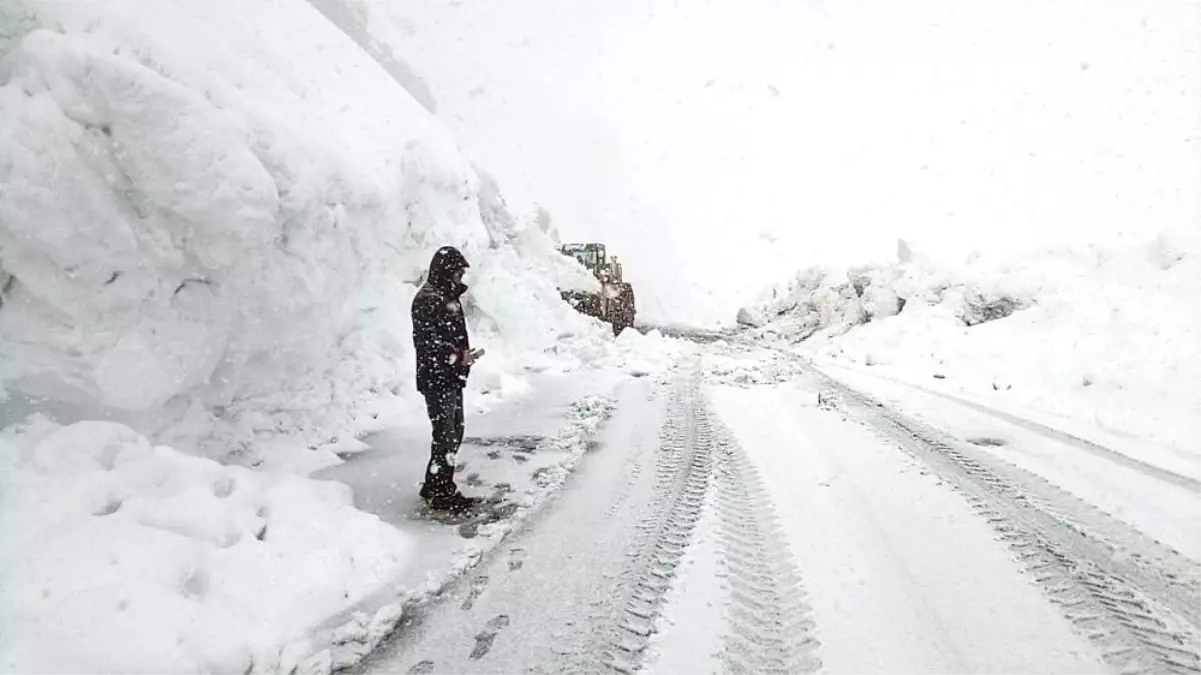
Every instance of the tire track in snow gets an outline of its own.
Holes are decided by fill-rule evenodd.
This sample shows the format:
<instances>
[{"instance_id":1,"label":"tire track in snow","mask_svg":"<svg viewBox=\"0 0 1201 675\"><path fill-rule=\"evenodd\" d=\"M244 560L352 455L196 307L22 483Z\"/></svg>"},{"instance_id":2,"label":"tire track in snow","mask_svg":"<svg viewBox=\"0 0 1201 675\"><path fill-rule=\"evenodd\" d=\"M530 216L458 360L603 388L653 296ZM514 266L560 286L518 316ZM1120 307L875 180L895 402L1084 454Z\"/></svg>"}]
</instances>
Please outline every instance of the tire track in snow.
<instances>
[{"instance_id":1,"label":"tire track in snow","mask_svg":"<svg viewBox=\"0 0 1201 675\"><path fill-rule=\"evenodd\" d=\"M715 480L719 549L730 586L729 631L724 640L720 659L727 673L807 673L816 671L822 665L814 653L819 644L812 634L813 624L799 573L771 505L769 496L754 467L731 433L717 419L713 424L713 453L716 465Z\"/></svg>"},{"instance_id":2,"label":"tire track in snow","mask_svg":"<svg viewBox=\"0 0 1201 675\"><path fill-rule=\"evenodd\" d=\"M727 672L799 673L815 671L820 663L813 654L818 642L810 636L812 624L798 573L772 511L766 489L735 439L713 415L694 378L686 377L672 394L661 435L651 513L640 525L641 534L634 557L618 586L623 592L620 612L600 661L621 674L637 672L669 591L691 543L698 522L707 505L716 505L718 547L729 588L729 603L726 609L727 632L721 644L720 663Z\"/></svg>"},{"instance_id":3,"label":"tire track in snow","mask_svg":"<svg viewBox=\"0 0 1201 675\"><path fill-rule=\"evenodd\" d=\"M696 412L698 388L693 378L685 376L672 393L661 432L655 471L654 495L648 510L651 514L638 525L639 533L633 559L626 569L618 586L621 598L615 625L608 630L609 638L602 647L601 663L615 671L629 674L638 670L664 601L664 595L671 585L702 511L712 472L712 463L706 451L698 442L699 431Z\"/></svg>"},{"instance_id":4,"label":"tire track in snow","mask_svg":"<svg viewBox=\"0 0 1201 675\"><path fill-rule=\"evenodd\" d=\"M1029 419L978 403L957 395L940 391L888 376L872 373L874 377L952 402L975 411L985 414L1056 441L1067 444L1142 474L1182 488L1191 492L1201 494L1201 481L1149 463L1116 451L1097 443Z\"/></svg>"},{"instance_id":5,"label":"tire track in snow","mask_svg":"<svg viewBox=\"0 0 1201 675\"><path fill-rule=\"evenodd\" d=\"M721 621L700 649L717 653L713 664L723 672L807 672L816 667L808 605L788 549L778 531L767 494L751 464L705 400L696 374L685 372L664 387L665 409L656 393L654 410L634 410L620 419L627 435L608 439L608 444L622 443L621 456L599 455L580 478L589 481L559 495L556 509L545 512L508 545L508 555L490 556L472 576L464 576L448 588L444 600L409 614L404 628L389 643L388 651L365 665L380 672L636 672L641 670L670 589L677 585L701 524L705 522L725 588L712 619ZM720 580L707 575L699 583L711 584Z\"/></svg>"},{"instance_id":6,"label":"tire track in snow","mask_svg":"<svg viewBox=\"0 0 1201 675\"><path fill-rule=\"evenodd\" d=\"M622 472L626 477L622 488L617 497L606 512L607 517L612 518L622 510L642 477L642 460L643 448L637 448L624 459L622 466ZM648 390L645 399L649 404L657 400L659 391L666 388L669 381L664 378L653 390Z\"/></svg>"},{"instance_id":7,"label":"tire track in snow","mask_svg":"<svg viewBox=\"0 0 1201 675\"><path fill-rule=\"evenodd\" d=\"M814 372L825 391L836 391L835 406L885 437L896 442L956 488L990 524L1036 582L1082 635L1098 647L1105 661L1123 673L1201 673L1201 567L1033 474L958 442L935 429L890 410L820 372Z\"/></svg>"}]
</instances>

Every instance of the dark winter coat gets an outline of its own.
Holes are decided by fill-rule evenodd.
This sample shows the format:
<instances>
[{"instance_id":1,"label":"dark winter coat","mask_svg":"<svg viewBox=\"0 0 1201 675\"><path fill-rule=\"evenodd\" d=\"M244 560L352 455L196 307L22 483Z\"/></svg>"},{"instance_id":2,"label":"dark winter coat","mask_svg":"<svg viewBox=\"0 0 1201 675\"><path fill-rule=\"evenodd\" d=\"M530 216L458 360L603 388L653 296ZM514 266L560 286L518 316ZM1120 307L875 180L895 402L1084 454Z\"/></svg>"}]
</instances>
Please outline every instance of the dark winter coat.
<instances>
[{"instance_id":1,"label":"dark winter coat","mask_svg":"<svg viewBox=\"0 0 1201 675\"><path fill-rule=\"evenodd\" d=\"M455 271L469 267L467 261L457 249L447 246L438 250L432 258L426 282L414 297L411 310L416 361L416 386L420 393L463 389L471 368L463 363L470 346L460 298L468 287L454 280Z\"/></svg>"}]
</instances>

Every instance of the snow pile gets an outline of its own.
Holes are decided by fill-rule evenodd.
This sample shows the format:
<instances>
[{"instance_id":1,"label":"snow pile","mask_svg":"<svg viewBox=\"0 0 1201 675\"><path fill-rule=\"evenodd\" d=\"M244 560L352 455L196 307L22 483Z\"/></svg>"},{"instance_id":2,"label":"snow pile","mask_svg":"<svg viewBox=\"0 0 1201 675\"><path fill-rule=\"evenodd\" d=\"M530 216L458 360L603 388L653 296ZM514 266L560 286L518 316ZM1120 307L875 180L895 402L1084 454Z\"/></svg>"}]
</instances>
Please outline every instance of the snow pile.
<instances>
[{"instance_id":1,"label":"snow pile","mask_svg":"<svg viewBox=\"0 0 1201 675\"><path fill-rule=\"evenodd\" d=\"M196 672L288 672L302 653L282 653L279 648L331 613L362 598L387 581L409 553L404 537L374 517L352 508L350 490L339 483L264 474L187 455L152 443L127 427L109 422L83 422L64 427L38 419L0 435L0 466L9 480L3 491L4 545L0 547L0 670L7 672Z\"/></svg>"},{"instance_id":2,"label":"snow pile","mask_svg":"<svg viewBox=\"0 0 1201 675\"><path fill-rule=\"evenodd\" d=\"M773 321L787 325L790 338L795 341L806 339L821 331L827 336L844 332L855 326L899 314L911 300L928 305L938 305L969 326L1001 318L1029 305L1030 299L1008 279L967 267L953 278L928 260L916 265L909 257L907 244L900 242L901 263L887 266L870 265L840 269L815 266L802 270L782 288L773 288L759 304L740 308L736 321L744 327L761 327Z\"/></svg>"},{"instance_id":3,"label":"snow pile","mask_svg":"<svg viewBox=\"0 0 1201 675\"><path fill-rule=\"evenodd\" d=\"M651 330L646 335L632 329L625 329L618 337L616 341L620 357L620 365L628 372L637 376L642 376L660 373L671 366L682 355L696 348L692 343L667 337L657 330Z\"/></svg>"},{"instance_id":4,"label":"snow pile","mask_svg":"<svg viewBox=\"0 0 1201 675\"><path fill-rule=\"evenodd\" d=\"M77 2L4 3L0 15L5 34L0 92L0 266L10 275L0 317L0 384L22 397L42 397L76 406L76 418L109 416L182 450L222 459L317 466L336 461L331 453L357 449L354 438L369 430L382 397L413 395L408 305L432 251L446 243L458 244L475 264L470 317L491 353L479 386L492 391L514 387L505 377L519 377L518 354L602 349L599 331L561 304L554 286L581 274L554 252L547 233L509 217L494 182L474 169L425 110L354 44L305 3ZM298 436L313 452L304 458L271 450L279 434Z\"/></svg>"},{"instance_id":5,"label":"snow pile","mask_svg":"<svg viewBox=\"0 0 1201 675\"><path fill-rule=\"evenodd\" d=\"M474 340L489 351L474 372L469 399L484 407L527 391L529 373L628 357L631 352L561 301L557 289L594 284L581 267L555 252L554 230L512 218L493 180L471 165L430 114L355 44L305 2L0 0L0 400L0 482L3 501L0 669L20 672L289 670L298 654L283 654L280 646L383 584L406 556L407 539L353 508L345 485L297 478L364 447L359 437L416 411L409 306L433 250L457 244L473 263L465 305Z\"/></svg>"},{"instance_id":6,"label":"snow pile","mask_svg":"<svg viewBox=\"0 0 1201 675\"><path fill-rule=\"evenodd\" d=\"M1201 384L1192 374L1201 371L1201 354L1196 347L1196 336L1201 333L1201 309L1195 293L1201 285L1201 243L1194 236L1163 236L1150 244L1123 249L1082 246L1051 249L1011 260L975 255L961 268L943 267L919 256L894 264L856 268L844 273L809 268L759 303L740 312L743 323L763 324L751 332L774 342L795 344L818 359L850 365L871 366L874 372L981 398L987 404L1028 413L1049 411L1063 419L1195 452L1195 421L1201 418Z\"/></svg>"}]
</instances>

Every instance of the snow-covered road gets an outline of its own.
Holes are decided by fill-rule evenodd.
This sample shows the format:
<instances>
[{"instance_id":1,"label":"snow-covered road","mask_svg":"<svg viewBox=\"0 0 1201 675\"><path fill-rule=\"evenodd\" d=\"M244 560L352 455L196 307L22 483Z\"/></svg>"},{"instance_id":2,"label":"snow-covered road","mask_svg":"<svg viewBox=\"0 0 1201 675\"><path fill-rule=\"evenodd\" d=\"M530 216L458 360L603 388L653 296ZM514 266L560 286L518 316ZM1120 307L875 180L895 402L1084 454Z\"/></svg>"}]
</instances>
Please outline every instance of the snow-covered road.
<instances>
[{"instance_id":1,"label":"snow-covered road","mask_svg":"<svg viewBox=\"0 0 1201 675\"><path fill-rule=\"evenodd\" d=\"M791 551L803 573L822 663L831 672L1097 672L1101 667L1058 614L1022 576L1004 547L995 543L987 523L973 514L971 507L913 460L866 430L819 406L813 388L793 384L744 388L720 386L713 393L715 408L761 474ZM675 640L670 629L664 631L657 672L707 672L711 669L691 642ZM681 590L686 597L689 585L704 585L706 580L687 578Z\"/></svg>"},{"instance_id":2,"label":"snow-covered road","mask_svg":"<svg viewBox=\"0 0 1201 675\"><path fill-rule=\"evenodd\" d=\"M1201 672L1199 563L1080 498L964 439L879 403L779 352L714 343L660 381L631 380L615 388L615 411L558 495L435 600L409 610L396 631L355 672L957 672ZM1197 509L1199 496L1178 485L1181 508Z\"/></svg>"}]
</instances>

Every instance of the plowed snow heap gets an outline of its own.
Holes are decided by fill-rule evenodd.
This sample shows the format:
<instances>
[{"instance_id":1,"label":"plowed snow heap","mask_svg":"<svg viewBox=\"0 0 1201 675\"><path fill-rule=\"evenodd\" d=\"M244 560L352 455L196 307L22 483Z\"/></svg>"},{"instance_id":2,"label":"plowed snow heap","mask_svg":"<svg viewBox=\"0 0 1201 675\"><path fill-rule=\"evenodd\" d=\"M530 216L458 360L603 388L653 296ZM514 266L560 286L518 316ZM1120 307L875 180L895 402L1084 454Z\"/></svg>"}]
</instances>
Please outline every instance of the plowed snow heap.
<instances>
[{"instance_id":1,"label":"plowed snow heap","mask_svg":"<svg viewBox=\"0 0 1201 675\"><path fill-rule=\"evenodd\" d=\"M10 391L9 411L50 406L58 419L101 417L120 420L164 443L221 458L263 445L265 435L300 432L307 446L335 448L352 441L376 401L413 390L408 305L431 251L448 242L464 250L473 263L469 321L495 357L481 366L476 386L497 392L520 370L514 352L563 354L562 339L594 333L557 295L580 271L557 254L546 232L520 224L508 212L494 183L467 160L436 120L363 51L304 1L247 3L230 0L193 3L0 1L0 270L4 295L0 318L0 392Z\"/></svg>"}]
</instances>

